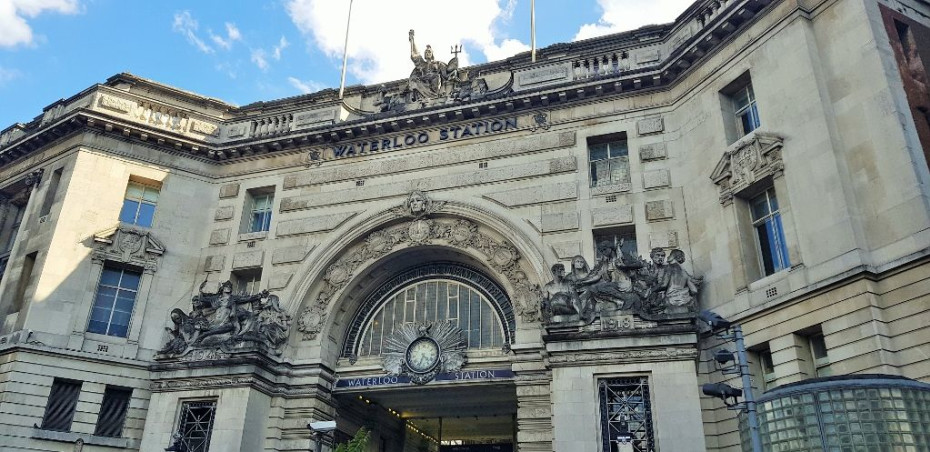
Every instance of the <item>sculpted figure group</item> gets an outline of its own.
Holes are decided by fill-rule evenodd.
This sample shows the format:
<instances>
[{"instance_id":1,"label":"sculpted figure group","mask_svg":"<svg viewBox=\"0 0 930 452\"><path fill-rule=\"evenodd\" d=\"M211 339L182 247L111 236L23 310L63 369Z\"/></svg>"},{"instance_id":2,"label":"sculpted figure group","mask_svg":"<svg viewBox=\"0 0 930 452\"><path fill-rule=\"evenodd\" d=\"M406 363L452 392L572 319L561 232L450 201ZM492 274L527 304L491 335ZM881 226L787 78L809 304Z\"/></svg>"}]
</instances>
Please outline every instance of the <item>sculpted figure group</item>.
<instances>
[{"instance_id":1,"label":"sculpted figure group","mask_svg":"<svg viewBox=\"0 0 930 452\"><path fill-rule=\"evenodd\" d=\"M263 344L276 352L287 339L287 332L291 318L280 306L278 297L265 290L255 295L234 295L230 280L220 284L217 293L204 293L205 282L200 286L199 293L192 300L192 310L189 314L178 308L173 309L169 315L174 327L168 328L169 340L159 353L167 355L182 355L193 349L211 348L230 349L237 345L250 342Z\"/></svg>"},{"instance_id":2,"label":"sculpted figure group","mask_svg":"<svg viewBox=\"0 0 930 452\"><path fill-rule=\"evenodd\" d=\"M546 320L549 324L579 321L590 323L601 313L620 310L629 311L652 318L686 315L696 311L696 297L703 278L691 276L681 265L685 259L684 252L676 248L669 253L667 263L665 250L658 248L652 249L649 263L640 257L622 252L622 239L619 245L604 243L598 246L598 257L595 266L591 269L583 256L575 256L571 261L571 268L567 273L563 264L557 263L551 267L553 279L543 287L542 311Z\"/></svg>"}]
</instances>

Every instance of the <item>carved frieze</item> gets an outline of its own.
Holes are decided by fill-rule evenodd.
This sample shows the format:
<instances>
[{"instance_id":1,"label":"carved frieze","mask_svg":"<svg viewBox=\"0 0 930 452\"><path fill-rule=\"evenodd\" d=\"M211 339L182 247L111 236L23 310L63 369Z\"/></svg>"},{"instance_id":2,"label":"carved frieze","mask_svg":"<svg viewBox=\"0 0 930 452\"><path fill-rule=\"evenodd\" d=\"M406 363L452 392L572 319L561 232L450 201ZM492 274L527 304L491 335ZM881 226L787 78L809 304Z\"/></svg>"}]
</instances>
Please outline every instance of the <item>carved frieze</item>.
<instances>
[{"instance_id":1,"label":"carved frieze","mask_svg":"<svg viewBox=\"0 0 930 452\"><path fill-rule=\"evenodd\" d=\"M550 355L548 359L549 363L554 366L567 365L576 365L580 363L608 363L612 364L628 362L645 362L679 360L688 360L696 358L698 354L697 350L693 348L677 348L630 350L612 350L599 352L556 354Z\"/></svg>"},{"instance_id":2,"label":"carved frieze","mask_svg":"<svg viewBox=\"0 0 930 452\"><path fill-rule=\"evenodd\" d=\"M738 141L729 147L720 160L711 175L713 182L718 185L720 192L720 203L726 205L732 203L733 198L756 182L768 177L777 177L783 172L784 168L782 157L783 137L775 134L760 131L756 131Z\"/></svg>"},{"instance_id":3,"label":"carved frieze","mask_svg":"<svg viewBox=\"0 0 930 452\"><path fill-rule=\"evenodd\" d=\"M141 230L121 225L98 233L93 236L94 246L92 253L92 259L100 261L114 261L136 265L143 268L147 271L156 271L158 259L165 253L165 247L156 239L152 235L150 231Z\"/></svg>"},{"instance_id":4,"label":"carved frieze","mask_svg":"<svg viewBox=\"0 0 930 452\"><path fill-rule=\"evenodd\" d=\"M497 240L481 231L477 225L467 220L446 218L429 218L430 215L441 212L446 202L432 200L424 193L416 191L409 195L405 203L391 210L397 215L412 220L371 232L368 236L326 269L323 278L323 285L315 301L302 312L298 320L298 328L307 340L315 338L325 320L325 311L335 294L342 290L362 264L382 257L398 247L432 244L439 244L477 251L484 255L485 261L490 267L505 277L517 289L515 309L526 322L537 318L538 289L529 283L526 274L519 269L520 254L512 244Z\"/></svg>"}]
</instances>

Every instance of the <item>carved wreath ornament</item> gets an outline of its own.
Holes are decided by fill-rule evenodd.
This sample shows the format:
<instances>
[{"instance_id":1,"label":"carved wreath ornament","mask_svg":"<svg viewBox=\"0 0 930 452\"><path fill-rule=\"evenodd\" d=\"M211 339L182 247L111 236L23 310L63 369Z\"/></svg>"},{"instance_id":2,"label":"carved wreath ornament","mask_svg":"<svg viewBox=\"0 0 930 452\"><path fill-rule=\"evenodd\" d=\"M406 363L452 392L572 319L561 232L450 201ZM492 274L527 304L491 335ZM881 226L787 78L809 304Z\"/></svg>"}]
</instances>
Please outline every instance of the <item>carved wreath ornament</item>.
<instances>
[{"instance_id":1,"label":"carved wreath ornament","mask_svg":"<svg viewBox=\"0 0 930 452\"><path fill-rule=\"evenodd\" d=\"M298 320L298 328L305 340L314 340L321 330L326 318L326 308L337 293L342 290L363 263L380 258L401 246L413 246L439 244L464 249L473 249L482 253L490 267L506 277L516 290L513 295L516 311L526 323L539 320L538 306L539 288L529 282L525 273L519 269L518 262L521 256L513 245L504 241L499 241L481 232L475 223L462 219L433 219L428 216L441 210L445 203L431 200L422 192L414 191L404 204L392 209L399 216L409 217L411 221L387 227L373 232L357 245L349 250L338 260L325 270L322 287L316 300L303 310Z\"/></svg>"}]
</instances>

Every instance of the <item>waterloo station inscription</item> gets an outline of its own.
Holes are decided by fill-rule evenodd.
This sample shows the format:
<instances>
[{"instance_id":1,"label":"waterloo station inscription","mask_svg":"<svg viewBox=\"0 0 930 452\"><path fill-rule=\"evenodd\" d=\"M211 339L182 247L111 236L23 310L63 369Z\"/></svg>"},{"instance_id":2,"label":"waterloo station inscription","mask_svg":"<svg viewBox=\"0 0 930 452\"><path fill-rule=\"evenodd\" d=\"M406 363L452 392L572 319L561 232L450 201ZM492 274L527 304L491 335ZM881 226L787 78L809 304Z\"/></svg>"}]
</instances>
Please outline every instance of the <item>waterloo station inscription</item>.
<instances>
[{"instance_id":1,"label":"waterloo station inscription","mask_svg":"<svg viewBox=\"0 0 930 452\"><path fill-rule=\"evenodd\" d=\"M310 160L339 159L393 151L425 145L433 143L459 140L484 135L500 133L518 129L517 117L504 118L485 121L477 121L469 124L444 127L437 130L413 132L397 135L382 139L358 141L345 144L333 145L329 150L332 154L326 155L321 151L311 151Z\"/></svg>"}]
</instances>

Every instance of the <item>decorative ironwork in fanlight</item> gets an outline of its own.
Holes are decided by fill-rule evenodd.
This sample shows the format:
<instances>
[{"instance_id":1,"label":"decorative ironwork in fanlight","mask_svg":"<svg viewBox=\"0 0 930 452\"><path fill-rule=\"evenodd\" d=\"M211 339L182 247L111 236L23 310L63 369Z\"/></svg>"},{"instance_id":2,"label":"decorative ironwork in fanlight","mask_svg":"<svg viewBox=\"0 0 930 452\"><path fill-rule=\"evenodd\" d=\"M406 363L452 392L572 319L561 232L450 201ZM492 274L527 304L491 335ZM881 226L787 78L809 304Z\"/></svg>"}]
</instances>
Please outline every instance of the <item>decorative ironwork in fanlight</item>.
<instances>
[{"instance_id":1,"label":"decorative ironwork in fanlight","mask_svg":"<svg viewBox=\"0 0 930 452\"><path fill-rule=\"evenodd\" d=\"M176 432L173 436L171 445L164 450L178 452L209 452L211 435L215 417L216 401L191 401L183 403Z\"/></svg>"},{"instance_id":2,"label":"decorative ironwork in fanlight","mask_svg":"<svg viewBox=\"0 0 930 452\"><path fill-rule=\"evenodd\" d=\"M466 344L464 332L449 321L401 325L385 342L382 354L382 366L389 375L407 375L412 383L421 385L433 380L440 372L455 372L461 369L466 360L465 352Z\"/></svg>"},{"instance_id":3,"label":"decorative ironwork in fanlight","mask_svg":"<svg viewBox=\"0 0 930 452\"><path fill-rule=\"evenodd\" d=\"M598 382L598 386L601 416L602 443L604 452L613 452L629 450L630 445L635 452L654 452L654 445L653 424L650 403L650 395L647 377L628 377L603 379Z\"/></svg>"},{"instance_id":4,"label":"decorative ironwork in fanlight","mask_svg":"<svg viewBox=\"0 0 930 452\"><path fill-rule=\"evenodd\" d=\"M347 332L343 355L349 357L378 356L384 351L386 341L401 325L428 322L438 323L448 321L463 330L467 349L482 349L507 348L512 341L514 326L514 313L507 295L498 285L478 271L457 263L435 263L403 271L386 282L376 291L367 297L358 310Z\"/></svg>"}]
</instances>

